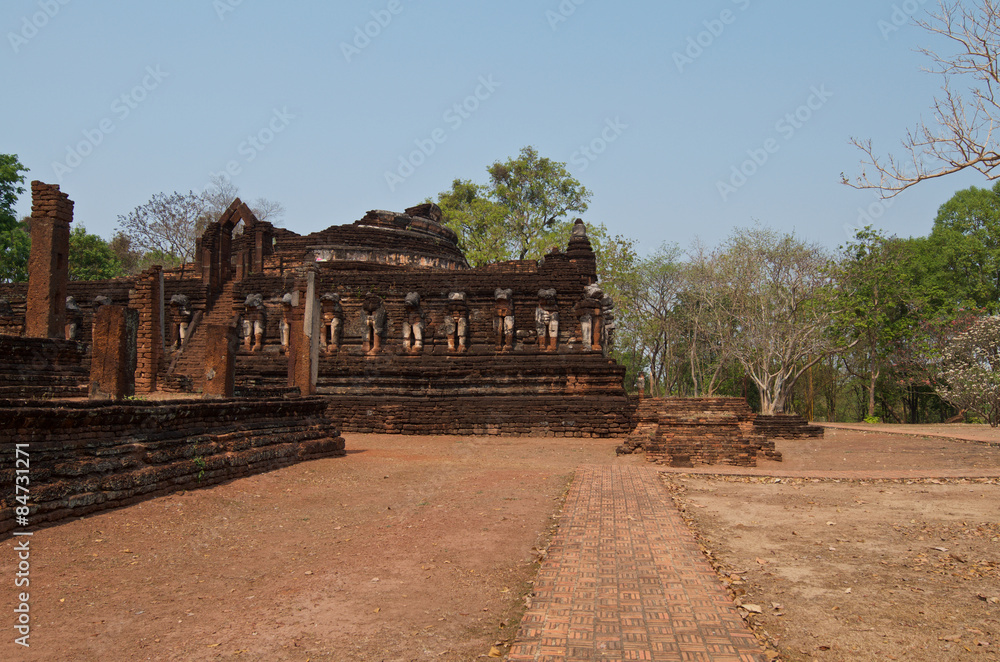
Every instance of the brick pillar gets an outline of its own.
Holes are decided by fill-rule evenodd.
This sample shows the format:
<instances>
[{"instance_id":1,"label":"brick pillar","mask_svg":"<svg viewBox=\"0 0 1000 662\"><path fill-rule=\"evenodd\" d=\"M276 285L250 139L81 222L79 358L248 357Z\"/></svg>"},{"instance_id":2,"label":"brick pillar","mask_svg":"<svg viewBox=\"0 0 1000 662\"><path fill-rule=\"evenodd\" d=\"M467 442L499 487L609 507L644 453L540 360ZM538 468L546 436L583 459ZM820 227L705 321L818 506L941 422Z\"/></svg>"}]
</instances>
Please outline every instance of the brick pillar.
<instances>
[{"instance_id":1,"label":"brick pillar","mask_svg":"<svg viewBox=\"0 0 1000 662\"><path fill-rule=\"evenodd\" d=\"M90 381L90 399L105 399L120 400L135 394L136 345L139 317L137 311L116 305L105 305L98 308L94 316Z\"/></svg>"},{"instance_id":2,"label":"brick pillar","mask_svg":"<svg viewBox=\"0 0 1000 662\"><path fill-rule=\"evenodd\" d=\"M232 398L234 394L235 382L235 361L238 345L238 336L236 327L226 325L207 325L206 330L205 378L203 392L203 397Z\"/></svg>"},{"instance_id":3,"label":"brick pillar","mask_svg":"<svg viewBox=\"0 0 1000 662\"><path fill-rule=\"evenodd\" d=\"M289 386L298 387L302 395L315 395L318 378L321 312L315 285L317 270L315 266L306 267L304 277L300 278L296 285L297 302L293 294L293 305L289 318L289 363L288 368Z\"/></svg>"},{"instance_id":4,"label":"brick pillar","mask_svg":"<svg viewBox=\"0 0 1000 662\"><path fill-rule=\"evenodd\" d=\"M130 298L130 306L139 312L139 327L137 345L137 364L135 376L135 388L137 393L148 394L155 392L157 387L157 376L164 354L163 323L163 281L162 266L156 265L141 274L136 283L134 293Z\"/></svg>"},{"instance_id":5,"label":"brick pillar","mask_svg":"<svg viewBox=\"0 0 1000 662\"><path fill-rule=\"evenodd\" d=\"M58 185L50 185L34 180L31 184L32 193L31 250L29 261L29 279L26 320L26 336L38 338L63 338L65 333L65 301L67 294L68 278L69 226L73 218L73 203L65 193L60 192Z\"/></svg>"}]
</instances>

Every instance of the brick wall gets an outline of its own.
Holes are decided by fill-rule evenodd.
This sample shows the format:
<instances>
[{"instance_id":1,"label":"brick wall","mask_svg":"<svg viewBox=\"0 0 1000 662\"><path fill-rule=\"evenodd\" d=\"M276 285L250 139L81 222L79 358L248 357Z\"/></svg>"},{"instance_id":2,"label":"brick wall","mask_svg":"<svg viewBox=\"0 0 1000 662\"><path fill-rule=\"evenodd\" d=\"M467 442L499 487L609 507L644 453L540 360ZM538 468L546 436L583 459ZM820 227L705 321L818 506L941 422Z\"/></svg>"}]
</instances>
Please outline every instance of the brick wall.
<instances>
[{"instance_id":1,"label":"brick wall","mask_svg":"<svg viewBox=\"0 0 1000 662\"><path fill-rule=\"evenodd\" d=\"M774 443L753 429L755 416L744 398L647 398L640 403L636 413L636 428L619 452L639 448L643 448L649 461L672 466L689 466L723 464L741 466L755 466L759 457L781 461L781 453L775 450Z\"/></svg>"},{"instance_id":2,"label":"brick wall","mask_svg":"<svg viewBox=\"0 0 1000 662\"><path fill-rule=\"evenodd\" d=\"M344 396L330 397L328 411L330 418L340 423L345 432L406 434L475 435L609 438L626 436L632 428L631 414L635 405L626 397L579 396L575 398L536 396L512 396L438 395L434 396Z\"/></svg>"},{"instance_id":3,"label":"brick wall","mask_svg":"<svg viewBox=\"0 0 1000 662\"><path fill-rule=\"evenodd\" d=\"M768 438L802 439L803 438L822 438L824 434L824 427L811 425L802 417L794 414L764 415L758 414L754 422L755 430Z\"/></svg>"},{"instance_id":4,"label":"brick wall","mask_svg":"<svg viewBox=\"0 0 1000 662\"><path fill-rule=\"evenodd\" d=\"M135 401L115 404L69 403L53 404L23 401L0 401L0 429L4 430L5 442L0 450L0 536L14 528L14 444L30 442L31 526L134 503L139 500L179 490L205 486L315 458L344 455L344 442L332 421L324 415L328 402L318 398L281 400L186 401L157 404Z\"/></svg>"},{"instance_id":5,"label":"brick wall","mask_svg":"<svg viewBox=\"0 0 1000 662\"><path fill-rule=\"evenodd\" d=\"M90 376L90 358L87 345L77 342L54 339L30 338L0 335L0 398L32 398L43 399L87 396ZM0 424L0 432L5 429Z\"/></svg>"}]
</instances>

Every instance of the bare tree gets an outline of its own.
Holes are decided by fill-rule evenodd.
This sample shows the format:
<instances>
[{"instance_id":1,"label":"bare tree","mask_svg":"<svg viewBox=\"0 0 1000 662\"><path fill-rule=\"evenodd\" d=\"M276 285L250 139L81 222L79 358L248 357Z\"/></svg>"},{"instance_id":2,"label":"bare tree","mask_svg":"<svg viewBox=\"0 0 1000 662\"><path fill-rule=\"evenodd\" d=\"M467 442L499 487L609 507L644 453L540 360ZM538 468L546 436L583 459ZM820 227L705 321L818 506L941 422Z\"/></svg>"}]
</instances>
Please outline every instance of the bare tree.
<instances>
[{"instance_id":1,"label":"bare tree","mask_svg":"<svg viewBox=\"0 0 1000 662\"><path fill-rule=\"evenodd\" d=\"M965 2L958 0L942 0L935 12L929 12L927 19L914 19L916 25L935 35L943 36L955 46L955 53L944 54L928 49L920 49L934 64L927 70L944 77L942 94L934 99L933 110L937 125L922 122L908 132L902 143L904 156L878 156L870 140L852 138L851 142L865 154L861 174L853 181L842 173L843 183L858 189L876 189L887 199L922 181L940 177L968 169L978 170L992 180L1000 177L1000 153L994 131L1000 118L1000 102L997 98L1000 76L998 57L1000 53L1000 4L992 0ZM965 90L954 89L952 78L961 78Z\"/></svg>"},{"instance_id":2,"label":"bare tree","mask_svg":"<svg viewBox=\"0 0 1000 662\"><path fill-rule=\"evenodd\" d=\"M208 186L200 193L206 203L205 214L207 218L207 224L218 220L238 195L239 189L228 175L212 175Z\"/></svg>"},{"instance_id":3,"label":"bare tree","mask_svg":"<svg viewBox=\"0 0 1000 662\"><path fill-rule=\"evenodd\" d=\"M826 356L841 349L828 332L835 315L831 302L833 287L827 274L828 256L819 246L806 243L789 234L780 234L771 229L756 227L751 229L737 230L711 259L711 286L704 289L705 304L722 317L716 327L731 354L743 367L760 391L762 414L782 413L798 379L810 367Z\"/></svg>"},{"instance_id":4,"label":"bare tree","mask_svg":"<svg viewBox=\"0 0 1000 662\"><path fill-rule=\"evenodd\" d=\"M279 226L286 210L284 204L261 197L256 199L248 205L256 217L260 221L266 221Z\"/></svg>"},{"instance_id":5,"label":"bare tree","mask_svg":"<svg viewBox=\"0 0 1000 662\"><path fill-rule=\"evenodd\" d=\"M119 232L129 239L130 245L165 262L177 264L182 267L193 260L196 241L206 226L205 220L206 200L202 195L191 192L184 194L176 192L169 194L155 193L147 203L136 208L126 216L118 216Z\"/></svg>"},{"instance_id":6,"label":"bare tree","mask_svg":"<svg viewBox=\"0 0 1000 662\"><path fill-rule=\"evenodd\" d=\"M715 266L710 252L699 240L688 250L688 260L684 268L685 283L680 310L687 342L686 351L692 390L694 397L710 397L714 395L724 371L731 361L733 325L724 307L718 305L716 287L714 278Z\"/></svg>"},{"instance_id":7,"label":"bare tree","mask_svg":"<svg viewBox=\"0 0 1000 662\"><path fill-rule=\"evenodd\" d=\"M239 196L239 189L229 176L222 175L213 175L208 186L204 190L201 195L206 201L205 217L204 222L205 226L218 220L232 203ZM285 206L279 202L260 197L248 205L258 220L268 222L279 225L285 213ZM234 230L234 234L242 233L243 228L242 221Z\"/></svg>"}]
</instances>

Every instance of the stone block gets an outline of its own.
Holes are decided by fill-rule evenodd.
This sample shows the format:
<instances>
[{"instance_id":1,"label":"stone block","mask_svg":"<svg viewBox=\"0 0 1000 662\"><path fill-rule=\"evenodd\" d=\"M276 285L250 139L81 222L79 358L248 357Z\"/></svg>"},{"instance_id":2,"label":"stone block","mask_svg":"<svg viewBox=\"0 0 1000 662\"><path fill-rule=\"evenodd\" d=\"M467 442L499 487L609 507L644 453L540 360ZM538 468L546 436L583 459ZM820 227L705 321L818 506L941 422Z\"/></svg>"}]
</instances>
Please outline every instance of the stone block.
<instances>
[{"instance_id":1,"label":"stone block","mask_svg":"<svg viewBox=\"0 0 1000 662\"><path fill-rule=\"evenodd\" d=\"M96 310L94 321L89 395L91 399L105 399L120 400L135 394L136 347L138 324L138 312L119 305L105 305Z\"/></svg>"},{"instance_id":2,"label":"stone block","mask_svg":"<svg viewBox=\"0 0 1000 662\"><path fill-rule=\"evenodd\" d=\"M236 327L225 325L208 325L205 329L206 334L205 377L203 395L207 397L230 398L234 396L235 380L235 357L238 350L238 336Z\"/></svg>"}]
</instances>

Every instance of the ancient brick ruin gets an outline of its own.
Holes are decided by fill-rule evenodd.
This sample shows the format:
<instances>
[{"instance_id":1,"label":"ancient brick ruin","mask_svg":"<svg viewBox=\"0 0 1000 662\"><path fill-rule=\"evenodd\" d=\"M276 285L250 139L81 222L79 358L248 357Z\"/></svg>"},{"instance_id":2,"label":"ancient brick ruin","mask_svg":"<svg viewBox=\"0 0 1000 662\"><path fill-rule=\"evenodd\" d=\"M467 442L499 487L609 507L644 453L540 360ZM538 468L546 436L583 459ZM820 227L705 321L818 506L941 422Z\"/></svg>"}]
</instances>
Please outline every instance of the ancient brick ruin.
<instances>
[{"instance_id":1,"label":"ancient brick ruin","mask_svg":"<svg viewBox=\"0 0 1000 662\"><path fill-rule=\"evenodd\" d=\"M114 403L0 401L0 427L5 433L1 474L7 485L14 485L13 444L30 443L32 523L39 524L123 505L168 492L212 484L314 458L344 455L345 442L328 423L325 400L300 398L293 400L203 400L154 403L133 401ZM0 512L0 536L14 529L13 495L4 487L4 504Z\"/></svg>"},{"instance_id":2,"label":"ancient brick ruin","mask_svg":"<svg viewBox=\"0 0 1000 662\"><path fill-rule=\"evenodd\" d=\"M640 403L636 415L637 426L619 449L620 454L644 450L649 461L676 467L692 467L700 465L726 464L737 466L756 466L758 459L781 460L781 454L775 448L774 442L763 435L755 426L756 415L742 398L647 398Z\"/></svg>"},{"instance_id":3,"label":"ancient brick ruin","mask_svg":"<svg viewBox=\"0 0 1000 662\"><path fill-rule=\"evenodd\" d=\"M343 454L341 431L416 434L463 434L625 438L639 425L651 458L672 462L751 464L757 456L778 457L735 402L647 401L641 405L623 389L624 368L608 356L614 333L614 306L597 281L596 259L582 221L576 221L568 245L537 260L509 261L471 269L435 204L423 204L400 213L374 210L355 222L303 235L259 221L239 198L198 239L194 263L175 269L152 268L132 279L69 282L67 260L72 203L57 187L33 182L33 241L29 283L0 284L0 398L0 427L40 448L40 511L47 519L122 503L145 495L264 470L306 457ZM0 446L0 481L11 486L9 450ZM160 398L212 398L202 404ZM132 396L156 401L122 402Z\"/></svg>"},{"instance_id":4,"label":"ancient brick ruin","mask_svg":"<svg viewBox=\"0 0 1000 662\"><path fill-rule=\"evenodd\" d=\"M73 215L73 203L58 187L35 181L31 184L32 196L31 237L33 246L38 248L30 253L29 268L29 281L25 327L27 336L35 338L62 338L65 332L66 313L65 302L67 294L70 223Z\"/></svg>"}]
</instances>

